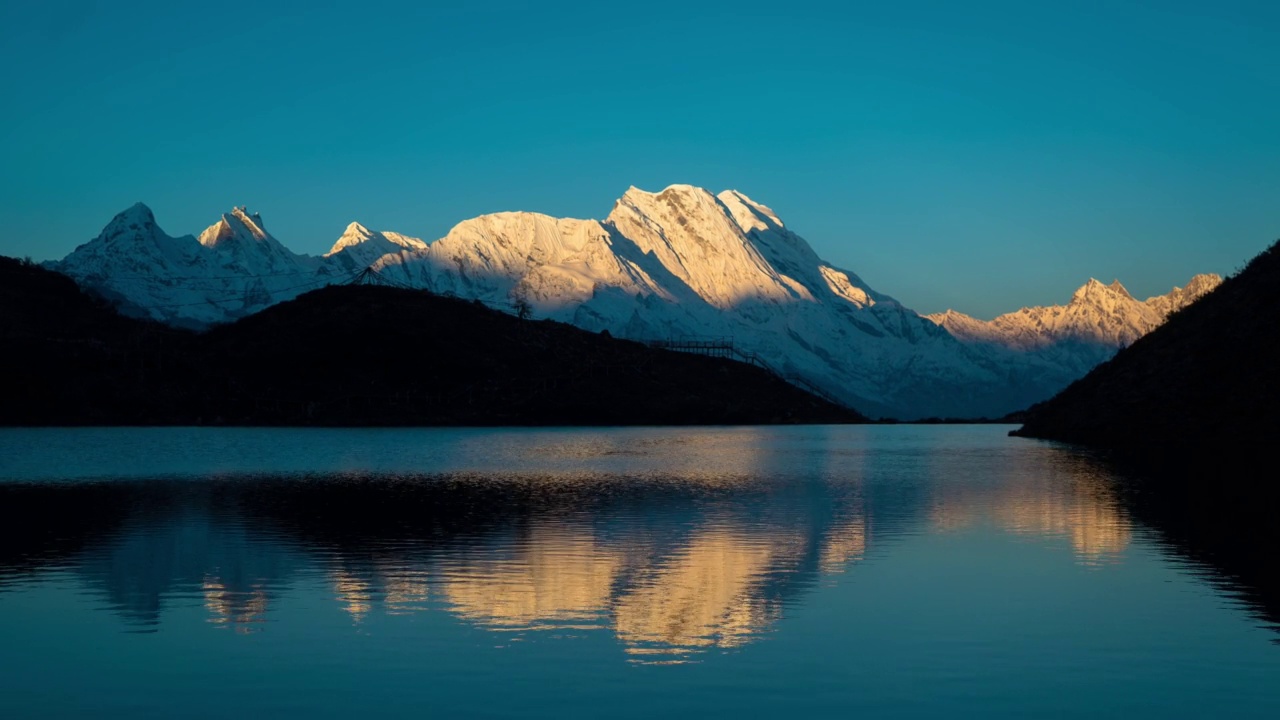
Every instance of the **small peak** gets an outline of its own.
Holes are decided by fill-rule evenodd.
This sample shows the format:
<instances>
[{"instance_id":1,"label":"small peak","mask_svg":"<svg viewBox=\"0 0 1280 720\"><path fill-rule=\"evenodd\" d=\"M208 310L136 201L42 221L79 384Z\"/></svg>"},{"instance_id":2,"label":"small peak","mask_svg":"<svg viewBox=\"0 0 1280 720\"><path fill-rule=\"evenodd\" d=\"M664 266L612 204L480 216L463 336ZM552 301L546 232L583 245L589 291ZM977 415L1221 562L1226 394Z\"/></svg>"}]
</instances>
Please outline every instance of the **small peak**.
<instances>
[{"instance_id":1,"label":"small peak","mask_svg":"<svg viewBox=\"0 0 1280 720\"><path fill-rule=\"evenodd\" d=\"M248 213L246 206L233 207L231 212L223 214L218 221L202 232L198 239L200 243L208 247L214 247L224 242L239 239L240 241L253 240L260 241L267 240L270 236L265 230L263 222L259 213Z\"/></svg>"},{"instance_id":2,"label":"small peak","mask_svg":"<svg viewBox=\"0 0 1280 720\"><path fill-rule=\"evenodd\" d=\"M711 197L711 193L703 188L688 184L671 184L658 193L643 190L633 185L623 194L622 199L650 198L657 198L675 196L703 195Z\"/></svg>"},{"instance_id":3,"label":"small peak","mask_svg":"<svg viewBox=\"0 0 1280 720\"><path fill-rule=\"evenodd\" d=\"M1222 277L1214 273L1206 273L1193 276L1188 282L1185 289L1190 291L1201 292L1206 292L1216 287L1222 283Z\"/></svg>"},{"instance_id":4,"label":"small peak","mask_svg":"<svg viewBox=\"0 0 1280 720\"><path fill-rule=\"evenodd\" d=\"M667 186L662 192L693 193L704 193L709 192L702 188L690 184L676 183Z\"/></svg>"},{"instance_id":5,"label":"small peak","mask_svg":"<svg viewBox=\"0 0 1280 720\"><path fill-rule=\"evenodd\" d=\"M1075 291L1072 297L1071 303L1094 301L1109 297L1113 298L1117 296L1133 299L1127 290L1117 279L1110 284L1106 284L1094 278L1090 278L1088 282Z\"/></svg>"},{"instance_id":6,"label":"small peak","mask_svg":"<svg viewBox=\"0 0 1280 720\"><path fill-rule=\"evenodd\" d=\"M141 202L137 202L117 214L113 219L113 224L117 221L125 222L131 224L155 224L154 214L148 206Z\"/></svg>"},{"instance_id":7,"label":"small peak","mask_svg":"<svg viewBox=\"0 0 1280 720\"><path fill-rule=\"evenodd\" d=\"M371 231L359 222L351 222L326 255L326 257L333 255L347 248L356 247L377 239L385 240L386 236L382 233Z\"/></svg>"},{"instance_id":8,"label":"small peak","mask_svg":"<svg viewBox=\"0 0 1280 720\"><path fill-rule=\"evenodd\" d=\"M1072 298L1072 302L1083 301L1090 297L1096 296L1106 291L1107 286L1095 278L1091 278L1074 292Z\"/></svg>"},{"instance_id":9,"label":"small peak","mask_svg":"<svg viewBox=\"0 0 1280 720\"><path fill-rule=\"evenodd\" d=\"M259 212L248 213L247 206L233 207L231 215L239 220L247 226L251 226L264 230L261 217Z\"/></svg>"},{"instance_id":10,"label":"small peak","mask_svg":"<svg viewBox=\"0 0 1280 720\"><path fill-rule=\"evenodd\" d=\"M1113 279L1113 282L1108 287L1108 289L1125 297L1132 297L1125 287L1120 283L1118 279Z\"/></svg>"},{"instance_id":11,"label":"small peak","mask_svg":"<svg viewBox=\"0 0 1280 720\"><path fill-rule=\"evenodd\" d=\"M948 323L964 317L963 314L957 312L950 308L943 312L927 314L920 316L937 325L945 325Z\"/></svg>"},{"instance_id":12,"label":"small peak","mask_svg":"<svg viewBox=\"0 0 1280 720\"><path fill-rule=\"evenodd\" d=\"M634 206L644 202L653 195L631 184L627 189L614 203L615 210L622 206L629 205Z\"/></svg>"},{"instance_id":13,"label":"small peak","mask_svg":"<svg viewBox=\"0 0 1280 720\"><path fill-rule=\"evenodd\" d=\"M662 192L658 194L658 197L664 197L679 196L684 197L703 196L710 198L714 196L707 190L697 186L686 184L673 184L666 187Z\"/></svg>"},{"instance_id":14,"label":"small peak","mask_svg":"<svg viewBox=\"0 0 1280 720\"><path fill-rule=\"evenodd\" d=\"M149 207L139 201L116 214L103 230L99 237L114 237L124 234L127 230L134 229L153 228L158 230L154 215Z\"/></svg>"},{"instance_id":15,"label":"small peak","mask_svg":"<svg viewBox=\"0 0 1280 720\"><path fill-rule=\"evenodd\" d=\"M652 197L656 194L644 190L634 185L630 185L620 198L620 200L632 199L642 197Z\"/></svg>"},{"instance_id":16,"label":"small peak","mask_svg":"<svg viewBox=\"0 0 1280 720\"><path fill-rule=\"evenodd\" d=\"M232 215L238 220L256 237L261 238L265 236L265 229L263 225L261 216L258 212L248 213L246 206L241 206L238 208L233 208Z\"/></svg>"}]
</instances>

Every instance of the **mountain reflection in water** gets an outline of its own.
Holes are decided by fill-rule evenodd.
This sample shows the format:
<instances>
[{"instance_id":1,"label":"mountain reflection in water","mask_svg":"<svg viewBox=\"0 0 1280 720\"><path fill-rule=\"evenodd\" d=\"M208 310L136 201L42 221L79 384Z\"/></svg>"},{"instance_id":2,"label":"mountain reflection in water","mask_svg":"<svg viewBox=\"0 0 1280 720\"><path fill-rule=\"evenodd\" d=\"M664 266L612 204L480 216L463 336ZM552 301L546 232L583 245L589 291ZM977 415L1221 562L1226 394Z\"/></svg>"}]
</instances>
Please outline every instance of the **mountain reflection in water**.
<instances>
[{"instance_id":1,"label":"mountain reflection in water","mask_svg":"<svg viewBox=\"0 0 1280 720\"><path fill-rule=\"evenodd\" d=\"M1061 537L1069 539L1080 564L1093 564L1119 561L1130 540L1131 530L1129 516L1121 510L1115 490L1115 477L1096 464L1063 453L1019 458L1007 473L1017 481L949 483L930 509L930 520L937 530L946 532L985 522L992 523L1014 534L1036 537Z\"/></svg>"},{"instance_id":2,"label":"mountain reflection in water","mask_svg":"<svg viewBox=\"0 0 1280 720\"><path fill-rule=\"evenodd\" d=\"M860 561L905 534L950 533L981 526L1048 543L1068 542L1079 564L1121 563L1132 531L1104 468L1051 446L994 459L990 448L961 451L941 460L914 453L871 453L837 446L824 453L752 452L749 431L742 442L712 442L675 433L617 441L565 438L528 449L535 468L552 455L549 466L527 473L336 473L290 476L0 483L0 507L23 523L8 522L0 557L0 589L58 572L75 576L134 630L154 630L165 622L166 607L198 601L212 624L246 632L268 630L279 599L322 581L331 602L358 625L374 614L449 613L479 629L516 634L544 631L610 634L634 662L683 662L709 650L740 647L768 632L814 583L852 571ZM634 476L590 467L593 460L620 458L641 461Z\"/></svg>"}]
</instances>

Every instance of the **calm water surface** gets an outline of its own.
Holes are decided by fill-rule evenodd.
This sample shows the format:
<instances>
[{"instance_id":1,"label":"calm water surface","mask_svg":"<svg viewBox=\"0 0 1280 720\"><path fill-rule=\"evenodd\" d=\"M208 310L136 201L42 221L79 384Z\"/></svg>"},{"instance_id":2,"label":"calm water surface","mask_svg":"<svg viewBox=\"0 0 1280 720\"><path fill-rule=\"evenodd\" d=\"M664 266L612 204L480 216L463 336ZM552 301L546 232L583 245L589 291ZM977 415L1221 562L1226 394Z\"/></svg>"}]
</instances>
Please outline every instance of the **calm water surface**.
<instances>
[{"instance_id":1,"label":"calm water surface","mask_svg":"<svg viewBox=\"0 0 1280 720\"><path fill-rule=\"evenodd\" d=\"M1068 448L1006 437L1007 426L481 430L98 429L0 431L0 717L459 716L492 717L1280 717L1280 643L1227 583L1191 564L1124 510L1108 467Z\"/></svg>"}]
</instances>

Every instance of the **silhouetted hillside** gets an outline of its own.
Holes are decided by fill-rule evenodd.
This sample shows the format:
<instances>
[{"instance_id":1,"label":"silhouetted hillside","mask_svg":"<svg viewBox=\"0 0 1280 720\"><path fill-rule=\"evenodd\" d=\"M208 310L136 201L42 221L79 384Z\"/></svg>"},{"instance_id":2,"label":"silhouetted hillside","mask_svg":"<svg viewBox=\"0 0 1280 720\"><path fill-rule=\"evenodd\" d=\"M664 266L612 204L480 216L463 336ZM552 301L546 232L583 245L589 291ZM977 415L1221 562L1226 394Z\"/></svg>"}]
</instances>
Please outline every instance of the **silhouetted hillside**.
<instances>
[{"instance_id":1,"label":"silhouetted hillside","mask_svg":"<svg viewBox=\"0 0 1280 720\"><path fill-rule=\"evenodd\" d=\"M472 424L711 424L862 421L859 415L821 400L760 369L732 361L662 351L553 322L521 320L474 303L388 287L350 286L324 288L202 335L123 317L82 291L70 279L26 263L0 257L0 335L5 347L0 363L0 424L245 424L325 425Z\"/></svg>"},{"instance_id":2,"label":"silhouetted hillside","mask_svg":"<svg viewBox=\"0 0 1280 720\"><path fill-rule=\"evenodd\" d=\"M1270 450L1280 429L1276 406L1280 391L1280 251L1275 244L1213 292L1171 317L1169 321L1049 400L1030 409L1017 435L1061 440L1108 448L1139 456L1206 460L1220 465L1234 459L1255 458Z\"/></svg>"},{"instance_id":3,"label":"silhouetted hillside","mask_svg":"<svg viewBox=\"0 0 1280 720\"><path fill-rule=\"evenodd\" d=\"M157 422L182 416L190 402L187 379L197 377L195 335L157 323L120 316L108 303L83 293L72 279L28 263L0 256L0 424L131 424Z\"/></svg>"}]
</instances>

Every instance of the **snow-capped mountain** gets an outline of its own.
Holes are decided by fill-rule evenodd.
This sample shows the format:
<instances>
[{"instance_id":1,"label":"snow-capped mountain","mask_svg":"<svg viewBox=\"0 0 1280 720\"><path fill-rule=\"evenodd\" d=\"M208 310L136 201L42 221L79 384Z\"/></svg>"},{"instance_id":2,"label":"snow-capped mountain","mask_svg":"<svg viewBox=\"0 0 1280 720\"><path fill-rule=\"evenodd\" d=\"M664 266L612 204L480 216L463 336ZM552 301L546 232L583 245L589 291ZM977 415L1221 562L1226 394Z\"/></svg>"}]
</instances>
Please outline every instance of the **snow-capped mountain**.
<instances>
[{"instance_id":1,"label":"snow-capped mountain","mask_svg":"<svg viewBox=\"0 0 1280 720\"><path fill-rule=\"evenodd\" d=\"M335 270L315 258L292 253L266 231L260 216L236 207L196 237L171 237L159 228L150 209L140 203L118 214L96 239L82 245L61 261L48 265L118 303L124 312L183 326L205 326L249 314L324 284Z\"/></svg>"},{"instance_id":2,"label":"snow-capped mountain","mask_svg":"<svg viewBox=\"0 0 1280 720\"><path fill-rule=\"evenodd\" d=\"M535 315L630 339L729 338L742 353L753 353L778 373L819 386L867 415L912 418L931 416L998 416L1045 398L1088 368L1068 370L1051 355L1024 351L979 321L956 314L927 319L871 288L855 274L826 263L770 209L733 190L716 195L689 185L673 185L658 193L629 188L604 220L561 219L528 212L495 213L465 220L433 243L352 223L323 258L294 255L266 231L261 217L237 207L196 238L173 238L160 231L150 211L140 204L116 217L100 236L52 266L120 301L124 309L173 323L198 325L227 321L328 283L346 281L366 268L395 283L478 300L502 309L527 308ZM1154 298L1146 311L1153 319L1169 311ZM1183 301L1167 295L1169 309Z\"/></svg>"},{"instance_id":3,"label":"snow-capped mountain","mask_svg":"<svg viewBox=\"0 0 1280 720\"><path fill-rule=\"evenodd\" d=\"M789 231L771 210L732 190L716 196L700 188L676 184L657 194L629 188L604 221L560 219L531 213L499 213L466 220L425 249L384 256L373 267L391 280L508 307L514 302L527 303L536 315L639 340L685 337L731 337L743 351L755 353L781 374L799 377L828 390L868 414L904 417L1011 409L1016 402L1001 385L1003 369L967 349L939 327L868 287L854 274L823 263L804 240Z\"/></svg>"},{"instance_id":4,"label":"snow-capped mountain","mask_svg":"<svg viewBox=\"0 0 1280 720\"><path fill-rule=\"evenodd\" d=\"M1093 279L1078 289L1066 305L1024 308L984 322L954 310L925 316L945 328L961 341L971 345L995 347L1033 355L1063 368L1064 386L1163 323L1170 314L1188 305L1214 289L1223 281L1213 273L1193 276L1184 289L1175 287L1171 292L1142 301L1135 299L1117 280L1108 285Z\"/></svg>"},{"instance_id":5,"label":"snow-capped mountain","mask_svg":"<svg viewBox=\"0 0 1280 720\"><path fill-rule=\"evenodd\" d=\"M357 222L352 222L324 257L347 271L356 272L368 267L385 255L415 251L425 250L428 244L419 239L392 232L373 232Z\"/></svg>"}]
</instances>

